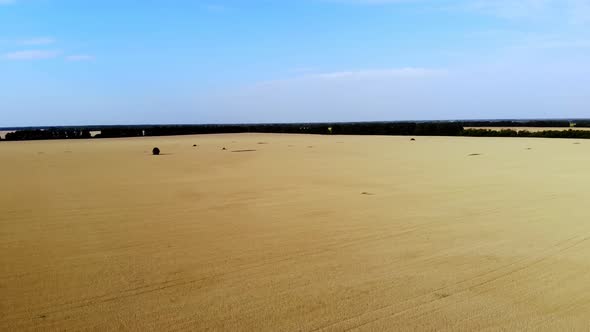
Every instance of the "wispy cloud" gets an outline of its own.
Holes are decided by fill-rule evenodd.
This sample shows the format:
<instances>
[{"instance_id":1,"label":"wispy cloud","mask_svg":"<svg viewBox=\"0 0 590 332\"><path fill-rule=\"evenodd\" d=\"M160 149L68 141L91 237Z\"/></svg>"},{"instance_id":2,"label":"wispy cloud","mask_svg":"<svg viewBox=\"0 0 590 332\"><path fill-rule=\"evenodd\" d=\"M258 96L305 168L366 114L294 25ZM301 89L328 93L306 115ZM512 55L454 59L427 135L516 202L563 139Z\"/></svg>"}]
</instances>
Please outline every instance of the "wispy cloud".
<instances>
[{"instance_id":1,"label":"wispy cloud","mask_svg":"<svg viewBox=\"0 0 590 332\"><path fill-rule=\"evenodd\" d=\"M546 16L566 18L571 22L576 21L584 21L590 18L590 0L456 0L450 1L461 5L466 8L485 13L507 18L541 17Z\"/></svg>"},{"instance_id":2,"label":"wispy cloud","mask_svg":"<svg viewBox=\"0 0 590 332\"><path fill-rule=\"evenodd\" d=\"M218 4L208 4L204 5L204 7L205 9L211 12L222 12L227 10L228 9L226 6Z\"/></svg>"},{"instance_id":3,"label":"wispy cloud","mask_svg":"<svg viewBox=\"0 0 590 332\"><path fill-rule=\"evenodd\" d=\"M35 60L50 59L55 58L59 56L61 52L54 50L23 50L21 51L17 51L3 54L3 58L9 60Z\"/></svg>"},{"instance_id":4,"label":"wispy cloud","mask_svg":"<svg viewBox=\"0 0 590 332\"><path fill-rule=\"evenodd\" d=\"M411 4L426 8L443 10L448 11L464 11L494 16L506 19L539 18L539 17L560 16L571 23L586 23L590 22L590 0L320 0L318 1L337 3L361 5L404 5Z\"/></svg>"},{"instance_id":5,"label":"wispy cloud","mask_svg":"<svg viewBox=\"0 0 590 332\"><path fill-rule=\"evenodd\" d=\"M469 0L458 4L458 8L462 8L468 10L485 14L492 15L504 18L512 19L536 16L536 17L545 15L551 10L557 10L559 6L567 5L567 0L553 1L555 0Z\"/></svg>"},{"instance_id":6,"label":"wispy cloud","mask_svg":"<svg viewBox=\"0 0 590 332\"><path fill-rule=\"evenodd\" d=\"M577 24L590 23L590 1L586 0L569 0L573 3L573 7L571 10L572 22Z\"/></svg>"},{"instance_id":7,"label":"wispy cloud","mask_svg":"<svg viewBox=\"0 0 590 332\"><path fill-rule=\"evenodd\" d=\"M300 74L303 73L310 73L316 71L316 68L312 67L296 67L288 70L289 72L294 73Z\"/></svg>"},{"instance_id":8,"label":"wispy cloud","mask_svg":"<svg viewBox=\"0 0 590 332\"><path fill-rule=\"evenodd\" d=\"M36 37L38 38L34 38L23 40L22 39L19 43L23 45L47 45L55 43L55 39L51 37Z\"/></svg>"},{"instance_id":9,"label":"wispy cloud","mask_svg":"<svg viewBox=\"0 0 590 332\"><path fill-rule=\"evenodd\" d=\"M418 2L421 0L322 0L326 2L343 3L355 4L368 5L391 4L409 3L414 2ZM425 1L420 1L423 2Z\"/></svg>"},{"instance_id":10,"label":"wispy cloud","mask_svg":"<svg viewBox=\"0 0 590 332\"><path fill-rule=\"evenodd\" d=\"M322 84L343 83L347 84L361 81L366 82L394 81L405 82L426 79L432 79L444 77L450 74L449 70L445 69L438 69L414 67L406 67L404 68L363 69L357 70L347 70L326 72L306 73L293 77L274 80L262 81L252 85L251 87L256 88L268 86L279 86L296 82L313 85L318 83Z\"/></svg>"},{"instance_id":11,"label":"wispy cloud","mask_svg":"<svg viewBox=\"0 0 590 332\"><path fill-rule=\"evenodd\" d=\"M545 40L533 41L529 43L523 43L519 46L523 48L538 49L581 49L590 48L590 40L578 40L556 39L547 39Z\"/></svg>"},{"instance_id":12,"label":"wispy cloud","mask_svg":"<svg viewBox=\"0 0 590 332\"><path fill-rule=\"evenodd\" d=\"M326 79L355 79L378 78L385 78L389 77L402 78L417 78L443 75L448 72L446 70L438 69L421 68L411 67L407 67L405 68L375 69L367 70L340 71L307 75L310 77Z\"/></svg>"},{"instance_id":13,"label":"wispy cloud","mask_svg":"<svg viewBox=\"0 0 590 332\"><path fill-rule=\"evenodd\" d=\"M69 55L64 58L68 61L76 62L79 61L91 61L95 59L95 57L91 55L81 54L77 55Z\"/></svg>"},{"instance_id":14,"label":"wispy cloud","mask_svg":"<svg viewBox=\"0 0 590 332\"><path fill-rule=\"evenodd\" d=\"M5 5L12 4L16 2L16 0L0 0L0 5Z\"/></svg>"}]
</instances>

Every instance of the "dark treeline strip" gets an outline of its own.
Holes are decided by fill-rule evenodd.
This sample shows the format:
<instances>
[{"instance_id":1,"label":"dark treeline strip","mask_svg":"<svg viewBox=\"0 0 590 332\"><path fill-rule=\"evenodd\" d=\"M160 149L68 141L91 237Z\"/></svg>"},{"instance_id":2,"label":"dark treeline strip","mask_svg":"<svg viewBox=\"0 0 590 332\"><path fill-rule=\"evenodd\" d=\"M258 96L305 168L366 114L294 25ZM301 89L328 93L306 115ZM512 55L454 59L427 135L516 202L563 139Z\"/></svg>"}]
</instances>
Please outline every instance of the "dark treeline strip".
<instances>
[{"instance_id":1,"label":"dark treeline strip","mask_svg":"<svg viewBox=\"0 0 590 332\"><path fill-rule=\"evenodd\" d=\"M324 133L340 135L402 135L425 136L458 136L464 130L461 124L453 122L433 122L415 123L405 122L403 123L370 123L348 124L332 124L325 129Z\"/></svg>"},{"instance_id":2,"label":"dark treeline strip","mask_svg":"<svg viewBox=\"0 0 590 332\"><path fill-rule=\"evenodd\" d=\"M570 127L570 121L531 121L527 122L507 121L466 121L448 122L441 121L437 122L393 122L347 123L254 124L234 125L160 125L118 126L58 127L42 129L26 129L7 134L5 140L11 141L20 140L75 139L91 138L90 130L102 131L93 138L110 138L207 134L244 133L278 133L334 135L397 135L420 136L468 136L491 137L537 137L560 138L590 138L590 131L566 130L531 132L520 130L501 129L497 130L476 129L463 129L467 127L532 127L536 126L547 127ZM590 125L590 120L575 122L578 127L581 123Z\"/></svg>"},{"instance_id":3,"label":"dark treeline strip","mask_svg":"<svg viewBox=\"0 0 590 332\"><path fill-rule=\"evenodd\" d=\"M213 125L191 126L154 126L142 128L126 127L109 128L104 130L97 137L101 138L112 137L160 136L226 133L279 133L312 134L357 135L412 135L421 136L425 135L434 136L458 136L464 128L460 124L449 122L434 122L432 123L338 123L333 124L327 123L317 124L272 124L250 125Z\"/></svg>"},{"instance_id":4,"label":"dark treeline strip","mask_svg":"<svg viewBox=\"0 0 590 332\"><path fill-rule=\"evenodd\" d=\"M9 141L24 140L40 140L63 139L80 139L91 138L90 130L80 129L56 129L42 130L38 129L36 130L20 130L15 132L7 133L5 139L5 140Z\"/></svg>"},{"instance_id":5,"label":"dark treeline strip","mask_svg":"<svg viewBox=\"0 0 590 332\"><path fill-rule=\"evenodd\" d=\"M144 129L137 127L119 127L115 128L106 128L101 130L101 134L96 135L95 138L112 138L133 137L137 137L144 136Z\"/></svg>"},{"instance_id":6,"label":"dark treeline strip","mask_svg":"<svg viewBox=\"0 0 590 332\"><path fill-rule=\"evenodd\" d=\"M519 131L508 129L497 130L483 129L466 129L461 132L461 136L482 137L526 137L549 138L561 138L584 139L590 139L590 130L575 130L571 129L565 130L548 130L536 132L532 132L525 130L517 130Z\"/></svg>"},{"instance_id":7,"label":"dark treeline strip","mask_svg":"<svg viewBox=\"0 0 590 332\"><path fill-rule=\"evenodd\" d=\"M586 119L582 119L580 120L575 120L571 121L565 120L501 120L479 121L461 121L459 122L462 126L467 127L552 127L562 127L568 128L571 124L575 124L575 127L590 127L590 120Z\"/></svg>"}]
</instances>

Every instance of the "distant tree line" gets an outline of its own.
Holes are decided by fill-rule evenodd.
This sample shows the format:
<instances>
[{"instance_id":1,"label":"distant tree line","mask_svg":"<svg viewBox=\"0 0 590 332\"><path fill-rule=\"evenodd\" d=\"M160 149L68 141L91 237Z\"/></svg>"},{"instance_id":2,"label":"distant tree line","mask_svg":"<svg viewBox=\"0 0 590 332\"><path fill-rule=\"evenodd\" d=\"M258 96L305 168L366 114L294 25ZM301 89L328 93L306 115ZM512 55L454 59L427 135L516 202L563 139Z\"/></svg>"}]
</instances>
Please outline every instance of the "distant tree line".
<instances>
[{"instance_id":1,"label":"distant tree line","mask_svg":"<svg viewBox=\"0 0 590 332\"><path fill-rule=\"evenodd\" d=\"M106 128L100 131L102 132L94 137L96 138L110 138L133 137L137 137L144 136L142 128L136 127L117 127L113 128Z\"/></svg>"},{"instance_id":2,"label":"distant tree line","mask_svg":"<svg viewBox=\"0 0 590 332\"><path fill-rule=\"evenodd\" d=\"M394 123L381 122L377 123L322 123L300 124L265 124L243 125L226 125L168 126L128 127L121 127L104 129L96 138L117 137L160 136L206 134L229 133L282 133L305 134L363 135L414 135L419 136L423 135L438 136L458 136L464 128L460 124L451 122L411 123Z\"/></svg>"},{"instance_id":3,"label":"distant tree line","mask_svg":"<svg viewBox=\"0 0 590 332\"><path fill-rule=\"evenodd\" d=\"M5 137L5 141L32 140L41 140L64 139L80 139L91 138L90 130L76 129L36 129L34 130L20 130L13 132L7 133Z\"/></svg>"},{"instance_id":4,"label":"distant tree line","mask_svg":"<svg viewBox=\"0 0 590 332\"><path fill-rule=\"evenodd\" d=\"M334 124L330 125L332 133L338 135L398 135L421 136L457 136L462 132L463 128L460 123L450 122L424 122L420 123L403 122L399 123L370 123L348 124Z\"/></svg>"},{"instance_id":5,"label":"distant tree line","mask_svg":"<svg viewBox=\"0 0 590 332\"><path fill-rule=\"evenodd\" d=\"M546 127L555 128L553 127L567 128L573 125L576 127L590 127L590 120L586 119L582 119L580 120L575 120L571 121L567 120L503 120L481 121L461 121L459 122L462 126L467 127Z\"/></svg>"},{"instance_id":6,"label":"distant tree line","mask_svg":"<svg viewBox=\"0 0 590 332\"><path fill-rule=\"evenodd\" d=\"M561 138L584 139L590 139L590 130L576 130L572 129L564 130L549 130L534 132L523 130L501 129L503 130L481 129L466 129L461 132L461 136L484 137L527 137L550 138Z\"/></svg>"},{"instance_id":7,"label":"distant tree line","mask_svg":"<svg viewBox=\"0 0 590 332\"><path fill-rule=\"evenodd\" d=\"M347 123L310 123L276 124L211 125L152 125L118 126L58 127L40 129L28 128L7 134L4 141L27 140L70 139L79 139L92 138L89 131L101 131L94 138L110 138L207 134L242 133L278 133L336 135L396 135L419 136L467 136L490 137L537 137L560 138L590 138L590 131L573 130L571 129L563 130L532 132L521 130L501 129L497 130L481 129L465 129L465 127L570 127L570 121L533 120L535 121L443 121L419 122L369 122ZM576 121L576 127L590 127L590 120Z\"/></svg>"}]
</instances>

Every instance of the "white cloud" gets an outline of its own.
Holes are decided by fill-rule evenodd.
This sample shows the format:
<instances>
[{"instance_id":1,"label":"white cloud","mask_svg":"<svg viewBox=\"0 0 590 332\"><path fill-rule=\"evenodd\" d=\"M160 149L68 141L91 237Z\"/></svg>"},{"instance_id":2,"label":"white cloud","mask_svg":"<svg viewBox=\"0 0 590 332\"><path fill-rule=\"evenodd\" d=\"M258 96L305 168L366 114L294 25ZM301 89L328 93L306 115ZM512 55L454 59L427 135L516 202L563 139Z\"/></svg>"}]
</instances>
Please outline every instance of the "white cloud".
<instances>
[{"instance_id":1,"label":"white cloud","mask_svg":"<svg viewBox=\"0 0 590 332\"><path fill-rule=\"evenodd\" d=\"M65 57L66 60L75 62L76 61L90 61L95 59L95 57L91 55L81 54L79 55L69 55Z\"/></svg>"},{"instance_id":2,"label":"white cloud","mask_svg":"<svg viewBox=\"0 0 590 332\"><path fill-rule=\"evenodd\" d=\"M38 38L33 38L20 41L20 44L25 45L47 45L55 43L55 39L50 37L36 37Z\"/></svg>"},{"instance_id":3,"label":"white cloud","mask_svg":"<svg viewBox=\"0 0 590 332\"><path fill-rule=\"evenodd\" d=\"M56 58L60 53L59 51L51 50L23 50L21 51L17 51L4 54L3 57L8 60L34 60L49 59Z\"/></svg>"}]
</instances>

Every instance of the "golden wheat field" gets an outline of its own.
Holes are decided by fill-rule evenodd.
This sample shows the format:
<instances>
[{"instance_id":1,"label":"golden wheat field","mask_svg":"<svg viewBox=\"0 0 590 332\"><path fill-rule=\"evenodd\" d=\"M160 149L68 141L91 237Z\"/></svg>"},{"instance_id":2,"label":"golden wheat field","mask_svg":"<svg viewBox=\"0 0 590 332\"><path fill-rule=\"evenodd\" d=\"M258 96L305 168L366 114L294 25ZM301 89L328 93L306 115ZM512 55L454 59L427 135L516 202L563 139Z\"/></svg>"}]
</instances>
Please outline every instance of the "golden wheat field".
<instances>
[{"instance_id":1,"label":"golden wheat field","mask_svg":"<svg viewBox=\"0 0 590 332\"><path fill-rule=\"evenodd\" d=\"M240 134L228 135L0 143L0 331L38 330L271 331L423 330L456 331L491 330L587 330L590 319L590 141L536 139L419 137L412 143L409 137L373 137ZM151 156L152 147L158 146L164 155Z\"/></svg>"}]
</instances>

